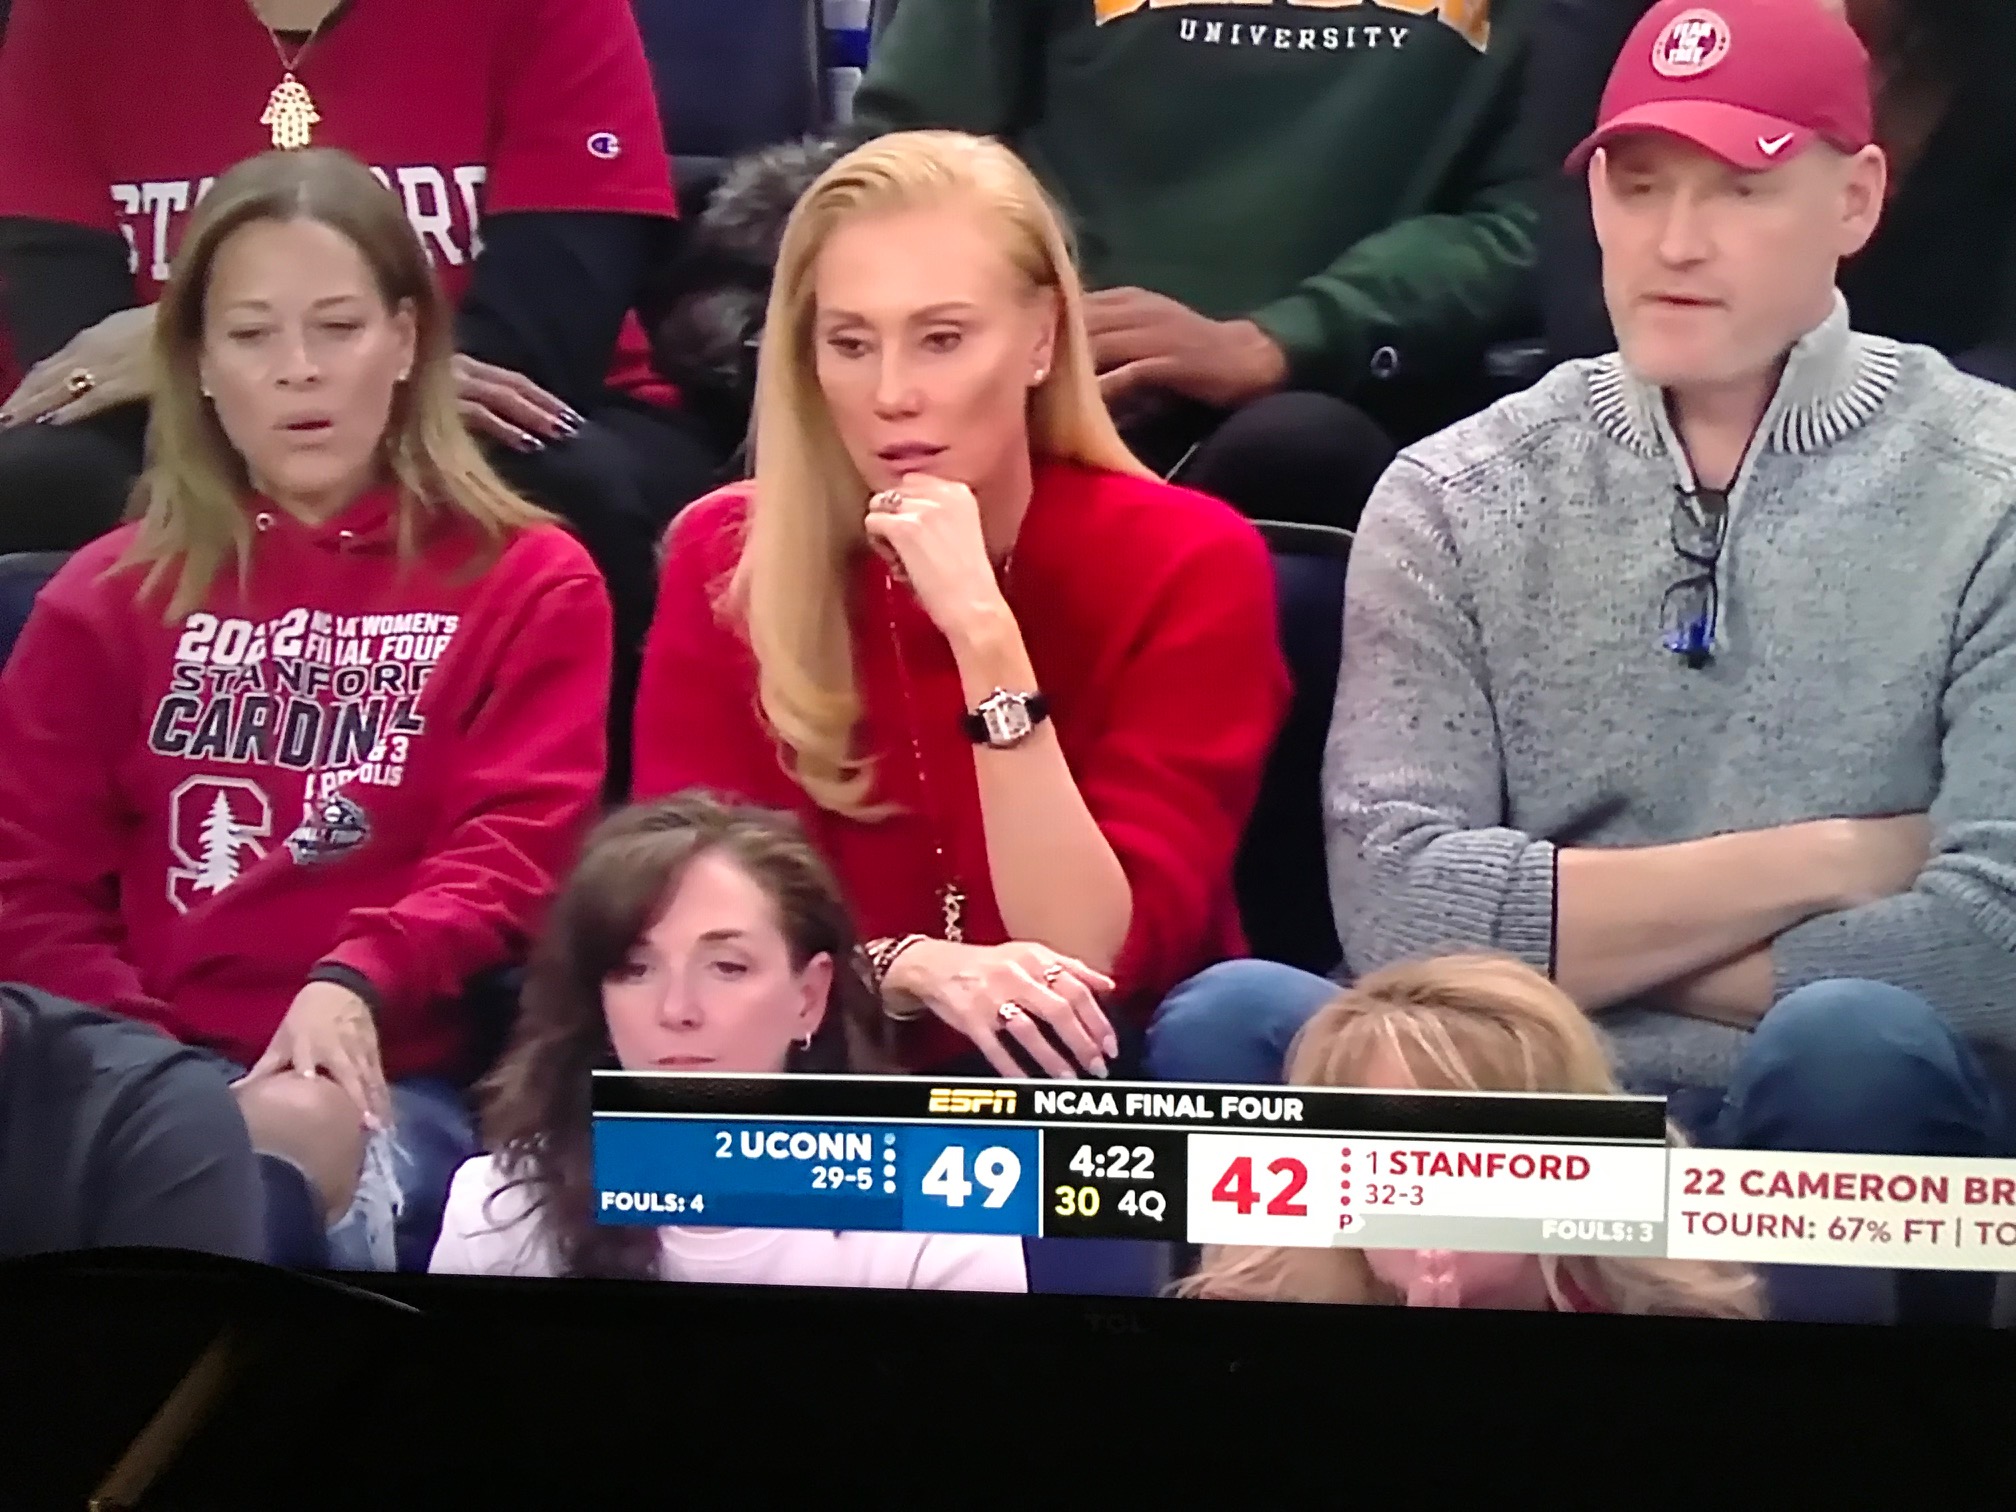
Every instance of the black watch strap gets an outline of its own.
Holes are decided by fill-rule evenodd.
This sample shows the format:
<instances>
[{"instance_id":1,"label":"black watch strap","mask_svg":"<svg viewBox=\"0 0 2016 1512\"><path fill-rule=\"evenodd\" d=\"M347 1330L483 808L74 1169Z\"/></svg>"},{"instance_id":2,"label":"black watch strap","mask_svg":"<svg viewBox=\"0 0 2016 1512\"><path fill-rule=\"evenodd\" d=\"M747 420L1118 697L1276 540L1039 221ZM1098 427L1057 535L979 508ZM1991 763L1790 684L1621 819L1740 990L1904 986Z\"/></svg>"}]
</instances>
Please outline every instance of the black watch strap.
<instances>
[{"instance_id":1,"label":"black watch strap","mask_svg":"<svg viewBox=\"0 0 2016 1512\"><path fill-rule=\"evenodd\" d=\"M987 723L983 715L976 711L969 711L962 716L962 727L970 740L977 744L985 745L990 743ZM1049 700L1045 694L1038 692L1026 696L1023 703L1031 727L1041 724L1049 715Z\"/></svg>"}]
</instances>

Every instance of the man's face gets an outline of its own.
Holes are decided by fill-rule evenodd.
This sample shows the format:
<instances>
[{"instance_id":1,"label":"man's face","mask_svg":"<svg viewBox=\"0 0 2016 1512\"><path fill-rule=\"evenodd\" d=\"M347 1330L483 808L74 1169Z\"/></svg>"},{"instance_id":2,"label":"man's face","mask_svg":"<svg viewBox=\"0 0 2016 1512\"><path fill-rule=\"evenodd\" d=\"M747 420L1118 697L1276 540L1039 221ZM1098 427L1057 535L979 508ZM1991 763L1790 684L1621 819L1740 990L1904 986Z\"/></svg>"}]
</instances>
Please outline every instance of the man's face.
<instances>
[{"instance_id":1,"label":"man's face","mask_svg":"<svg viewBox=\"0 0 2016 1512\"><path fill-rule=\"evenodd\" d=\"M1861 249L1873 233L1883 200L1884 164L1876 148L1850 158L1819 145L1765 172L1744 172L1676 137L1648 133L1620 139L1595 155L1589 171L1594 223L1602 250L1605 296L1623 357L1635 373L1657 386L1711 386L1741 381L1769 369L1793 343L1827 317L1839 263Z\"/></svg>"}]
</instances>

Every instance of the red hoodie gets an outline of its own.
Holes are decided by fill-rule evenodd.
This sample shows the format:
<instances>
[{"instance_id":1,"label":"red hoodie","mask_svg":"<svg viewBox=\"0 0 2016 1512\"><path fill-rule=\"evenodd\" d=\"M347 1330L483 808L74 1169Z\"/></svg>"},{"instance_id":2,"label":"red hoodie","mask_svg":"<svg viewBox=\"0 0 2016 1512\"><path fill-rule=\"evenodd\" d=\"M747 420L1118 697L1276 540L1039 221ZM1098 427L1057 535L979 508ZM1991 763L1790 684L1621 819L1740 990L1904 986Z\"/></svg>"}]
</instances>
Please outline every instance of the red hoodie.
<instances>
[{"instance_id":1,"label":"red hoodie","mask_svg":"<svg viewBox=\"0 0 2016 1512\"><path fill-rule=\"evenodd\" d=\"M132 1016L247 1065L262 1054L292 1000L318 965L345 968L375 989L384 1068L391 1078L458 1071L467 1033L458 998L471 976L519 957L597 799L605 762L611 623L605 588L584 549L557 526L519 533L486 570L471 526L438 524L410 565L396 557L394 493L376 491L319 528L255 503L258 530L248 585L227 565L200 612L164 624L167 589L139 600L140 572L107 573L134 539L130 526L81 549L43 591L0 685L0 976Z\"/></svg>"}]
</instances>

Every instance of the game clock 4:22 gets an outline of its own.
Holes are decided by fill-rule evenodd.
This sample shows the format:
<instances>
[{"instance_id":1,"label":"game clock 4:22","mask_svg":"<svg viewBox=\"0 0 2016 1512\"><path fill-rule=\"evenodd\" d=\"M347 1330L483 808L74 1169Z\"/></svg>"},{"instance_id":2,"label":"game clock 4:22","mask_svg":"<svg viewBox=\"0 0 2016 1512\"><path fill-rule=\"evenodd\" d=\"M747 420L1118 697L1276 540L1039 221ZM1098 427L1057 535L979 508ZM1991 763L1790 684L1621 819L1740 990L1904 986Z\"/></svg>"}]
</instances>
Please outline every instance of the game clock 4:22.
<instances>
[{"instance_id":1,"label":"game clock 4:22","mask_svg":"<svg viewBox=\"0 0 2016 1512\"><path fill-rule=\"evenodd\" d=\"M1043 1155L1042 1225L1045 1236L1108 1237L1182 1241L1186 1232L1186 1187L1183 1163L1187 1135L1173 1130L1089 1129L1079 1134L1052 1128L1044 1130Z\"/></svg>"}]
</instances>

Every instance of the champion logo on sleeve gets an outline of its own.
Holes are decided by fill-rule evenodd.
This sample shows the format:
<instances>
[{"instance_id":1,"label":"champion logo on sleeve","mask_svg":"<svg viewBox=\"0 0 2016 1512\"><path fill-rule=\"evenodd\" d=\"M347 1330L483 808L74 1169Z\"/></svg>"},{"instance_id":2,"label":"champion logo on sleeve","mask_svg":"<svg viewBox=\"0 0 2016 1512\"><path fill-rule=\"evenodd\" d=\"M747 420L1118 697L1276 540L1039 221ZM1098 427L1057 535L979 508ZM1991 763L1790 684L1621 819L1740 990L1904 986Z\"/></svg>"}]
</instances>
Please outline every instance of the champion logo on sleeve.
<instances>
[{"instance_id":1,"label":"champion logo on sleeve","mask_svg":"<svg viewBox=\"0 0 2016 1512\"><path fill-rule=\"evenodd\" d=\"M621 140L615 132L599 131L590 135L587 140L587 150L592 156L604 161L613 161L620 157L622 150Z\"/></svg>"}]
</instances>

